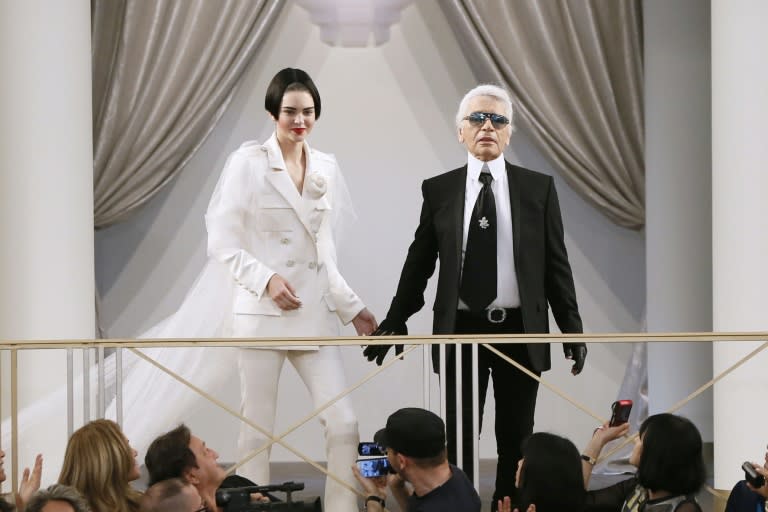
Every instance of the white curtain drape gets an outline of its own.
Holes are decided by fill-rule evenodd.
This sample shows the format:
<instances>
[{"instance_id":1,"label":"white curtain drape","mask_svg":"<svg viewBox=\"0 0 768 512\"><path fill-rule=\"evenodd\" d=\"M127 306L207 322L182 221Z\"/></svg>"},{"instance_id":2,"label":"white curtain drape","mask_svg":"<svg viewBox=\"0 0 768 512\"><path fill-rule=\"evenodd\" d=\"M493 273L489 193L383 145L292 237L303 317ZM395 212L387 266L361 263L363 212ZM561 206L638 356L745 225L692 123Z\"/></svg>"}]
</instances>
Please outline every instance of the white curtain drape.
<instances>
[{"instance_id":1,"label":"white curtain drape","mask_svg":"<svg viewBox=\"0 0 768 512\"><path fill-rule=\"evenodd\" d=\"M549 0L545 1L487 0L446 0L440 2L477 77L482 81L504 84L512 92L514 105L527 130L543 153L550 159L572 188L616 224L631 229L641 229L644 224L644 153L642 39L642 13L640 0Z\"/></svg>"},{"instance_id":2,"label":"white curtain drape","mask_svg":"<svg viewBox=\"0 0 768 512\"><path fill-rule=\"evenodd\" d=\"M125 220L173 178L201 145L225 111L244 72L269 32L285 2L281 0L232 0L220 1L198 0L92 0L94 159L94 222L97 229Z\"/></svg>"}]
</instances>

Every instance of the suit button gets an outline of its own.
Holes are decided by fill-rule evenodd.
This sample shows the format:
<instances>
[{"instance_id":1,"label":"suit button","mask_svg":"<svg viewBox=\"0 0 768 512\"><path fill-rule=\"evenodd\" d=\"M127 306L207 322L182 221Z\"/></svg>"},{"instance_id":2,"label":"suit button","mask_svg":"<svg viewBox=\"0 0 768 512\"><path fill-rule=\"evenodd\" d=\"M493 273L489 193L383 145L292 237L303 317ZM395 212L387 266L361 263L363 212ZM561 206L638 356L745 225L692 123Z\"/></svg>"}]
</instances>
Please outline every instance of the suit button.
<instances>
[{"instance_id":1,"label":"suit button","mask_svg":"<svg viewBox=\"0 0 768 512\"><path fill-rule=\"evenodd\" d=\"M316 263L314 262L309 262L308 267L310 269L315 269L316 267Z\"/></svg>"},{"instance_id":2,"label":"suit button","mask_svg":"<svg viewBox=\"0 0 768 512\"><path fill-rule=\"evenodd\" d=\"M289 267L293 267L295 265L295 261L293 260L289 260L286 262L286 266Z\"/></svg>"},{"instance_id":3,"label":"suit button","mask_svg":"<svg viewBox=\"0 0 768 512\"><path fill-rule=\"evenodd\" d=\"M289 244L290 240L289 238L281 238L280 242L282 245L286 245Z\"/></svg>"}]
</instances>

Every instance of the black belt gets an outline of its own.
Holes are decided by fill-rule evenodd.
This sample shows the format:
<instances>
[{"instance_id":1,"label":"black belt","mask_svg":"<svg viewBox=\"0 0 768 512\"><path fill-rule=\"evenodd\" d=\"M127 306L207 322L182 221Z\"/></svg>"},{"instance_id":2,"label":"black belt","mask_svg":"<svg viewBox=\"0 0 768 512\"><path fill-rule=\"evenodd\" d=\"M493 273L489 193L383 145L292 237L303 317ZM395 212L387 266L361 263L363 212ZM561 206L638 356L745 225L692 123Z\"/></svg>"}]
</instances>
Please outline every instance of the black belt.
<instances>
[{"instance_id":1,"label":"black belt","mask_svg":"<svg viewBox=\"0 0 768 512\"><path fill-rule=\"evenodd\" d=\"M521 312L520 308L509 308L491 307L482 311L458 310L458 314L467 316L476 320L485 321L492 324L500 324L511 319L521 319Z\"/></svg>"}]
</instances>

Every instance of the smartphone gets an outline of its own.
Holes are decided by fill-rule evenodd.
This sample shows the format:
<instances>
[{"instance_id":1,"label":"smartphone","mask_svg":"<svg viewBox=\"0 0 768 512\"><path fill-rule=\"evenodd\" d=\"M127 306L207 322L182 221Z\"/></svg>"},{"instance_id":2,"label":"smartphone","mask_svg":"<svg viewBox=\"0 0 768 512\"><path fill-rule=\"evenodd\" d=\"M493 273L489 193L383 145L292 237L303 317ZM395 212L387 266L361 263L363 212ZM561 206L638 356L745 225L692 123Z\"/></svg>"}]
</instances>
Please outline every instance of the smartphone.
<instances>
[{"instance_id":1,"label":"smartphone","mask_svg":"<svg viewBox=\"0 0 768 512\"><path fill-rule=\"evenodd\" d=\"M618 400L613 403L611 407L612 413L609 425L611 427L622 425L628 421L633 403L632 400Z\"/></svg>"},{"instance_id":2,"label":"smartphone","mask_svg":"<svg viewBox=\"0 0 768 512\"><path fill-rule=\"evenodd\" d=\"M759 488L765 485L765 477L756 471L753 464L749 462L743 462L742 467L745 473L745 480L755 488Z\"/></svg>"},{"instance_id":3,"label":"smartphone","mask_svg":"<svg viewBox=\"0 0 768 512\"><path fill-rule=\"evenodd\" d=\"M377 443L375 442L360 442L358 446L358 454L361 456L386 456L386 450Z\"/></svg>"},{"instance_id":4,"label":"smartphone","mask_svg":"<svg viewBox=\"0 0 768 512\"><path fill-rule=\"evenodd\" d=\"M366 478L373 478L387 475L390 471L390 465L388 459L385 457L378 457L374 458L361 459L357 460L357 465L362 476Z\"/></svg>"}]
</instances>

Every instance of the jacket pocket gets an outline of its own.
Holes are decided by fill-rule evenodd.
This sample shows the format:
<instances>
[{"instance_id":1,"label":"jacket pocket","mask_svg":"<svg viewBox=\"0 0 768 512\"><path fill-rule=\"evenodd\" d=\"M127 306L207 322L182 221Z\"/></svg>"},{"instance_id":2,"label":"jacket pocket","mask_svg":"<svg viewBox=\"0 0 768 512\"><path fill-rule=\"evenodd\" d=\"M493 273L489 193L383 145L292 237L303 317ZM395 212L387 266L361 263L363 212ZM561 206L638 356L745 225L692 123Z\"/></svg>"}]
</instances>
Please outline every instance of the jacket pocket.
<instances>
[{"instance_id":1,"label":"jacket pocket","mask_svg":"<svg viewBox=\"0 0 768 512\"><path fill-rule=\"evenodd\" d=\"M329 311L335 312L337 309L336 304L331 294L326 292L323 296L323 298Z\"/></svg>"},{"instance_id":2,"label":"jacket pocket","mask_svg":"<svg viewBox=\"0 0 768 512\"><path fill-rule=\"evenodd\" d=\"M260 298L244 290L238 290L233 307L233 313L238 314L264 315L273 316L282 316L282 311L269 296L265 294Z\"/></svg>"},{"instance_id":3,"label":"jacket pocket","mask_svg":"<svg viewBox=\"0 0 768 512\"><path fill-rule=\"evenodd\" d=\"M290 204L282 197L276 194L261 194L258 199L257 229L260 231L271 232L279 232L292 231L297 221L297 216Z\"/></svg>"}]
</instances>

